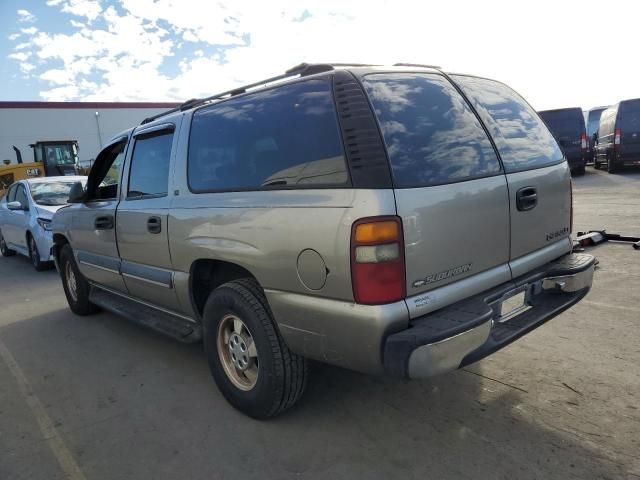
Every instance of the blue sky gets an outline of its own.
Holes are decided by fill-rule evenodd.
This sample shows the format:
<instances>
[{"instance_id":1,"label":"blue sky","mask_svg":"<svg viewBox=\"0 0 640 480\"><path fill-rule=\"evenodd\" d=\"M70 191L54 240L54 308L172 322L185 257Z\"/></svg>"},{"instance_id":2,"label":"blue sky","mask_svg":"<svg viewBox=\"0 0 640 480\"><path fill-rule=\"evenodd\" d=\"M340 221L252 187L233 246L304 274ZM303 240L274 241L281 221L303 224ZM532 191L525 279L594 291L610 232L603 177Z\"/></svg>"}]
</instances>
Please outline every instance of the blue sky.
<instances>
[{"instance_id":1,"label":"blue sky","mask_svg":"<svg viewBox=\"0 0 640 480\"><path fill-rule=\"evenodd\" d=\"M410 62L442 65L447 70L494 77L513 86L538 109L572 106L588 108L640 96L639 67L629 60L635 55L640 2L610 1L603 11L600 0L519 2L458 0L428 2L424 0L220 0L216 2L200 0L0 0L0 50L3 87L0 100L101 101L147 101L182 100L217 92L273 75L303 61L367 62L378 63ZM615 42L595 41L593 12L597 12L600 25L616 25Z\"/></svg>"}]
</instances>

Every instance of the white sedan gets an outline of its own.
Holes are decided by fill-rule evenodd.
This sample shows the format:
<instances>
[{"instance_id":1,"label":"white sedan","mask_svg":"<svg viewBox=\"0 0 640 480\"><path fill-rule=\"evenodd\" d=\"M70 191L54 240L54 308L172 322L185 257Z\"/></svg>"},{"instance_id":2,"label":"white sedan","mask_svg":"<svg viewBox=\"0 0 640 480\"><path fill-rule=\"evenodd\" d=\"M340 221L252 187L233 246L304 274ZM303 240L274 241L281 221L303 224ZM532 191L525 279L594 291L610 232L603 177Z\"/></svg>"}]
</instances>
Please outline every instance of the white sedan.
<instances>
[{"instance_id":1,"label":"white sedan","mask_svg":"<svg viewBox=\"0 0 640 480\"><path fill-rule=\"evenodd\" d=\"M58 209L67 204L70 189L74 183L79 182L85 185L87 177L83 176L58 176L21 180L12 185L5 196L0 202L0 253L4 256L10 256L19 253L29 257L36 270L43 270L49 267L52 261L51 250L52 245L51 222L53 215Z\"/></svg>"}]
</instances>

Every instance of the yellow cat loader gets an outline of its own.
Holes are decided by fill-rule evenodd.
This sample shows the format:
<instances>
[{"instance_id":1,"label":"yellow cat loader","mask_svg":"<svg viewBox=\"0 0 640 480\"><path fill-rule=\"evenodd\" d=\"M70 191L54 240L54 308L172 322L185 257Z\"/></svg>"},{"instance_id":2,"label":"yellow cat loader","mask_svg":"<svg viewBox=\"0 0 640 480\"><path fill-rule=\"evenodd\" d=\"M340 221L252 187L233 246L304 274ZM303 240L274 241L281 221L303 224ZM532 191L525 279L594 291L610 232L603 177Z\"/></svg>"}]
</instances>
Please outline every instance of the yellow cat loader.
<instances>
[{"instance_id":1,"label":"yellow cat loader","mask_svg":"<svg viewBox=\"0 0 640 480\"><path fill-rule=\"evenodd\" d=\"M29 145L33 150L33 162L24 163L20 149L13 147L16 154L16 164L7 159L0 166L0 198L4 195L9 186L16 181L33 177L56 176L74 175L78 174L78 142L74 140L63 140L59 141L38 141Z\"/></svg>"}]
</instances>

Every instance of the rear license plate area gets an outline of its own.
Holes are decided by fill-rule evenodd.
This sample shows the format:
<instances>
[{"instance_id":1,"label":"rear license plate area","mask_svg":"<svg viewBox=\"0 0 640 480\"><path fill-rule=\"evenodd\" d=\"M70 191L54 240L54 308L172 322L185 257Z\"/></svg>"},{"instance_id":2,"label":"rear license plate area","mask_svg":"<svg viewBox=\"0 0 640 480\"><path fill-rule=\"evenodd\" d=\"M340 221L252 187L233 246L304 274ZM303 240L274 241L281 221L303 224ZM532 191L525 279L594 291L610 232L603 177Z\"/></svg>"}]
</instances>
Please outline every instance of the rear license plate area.
<instances>
[{"instance_id":1,"label":"rear license plate area","mask_svg":"<svg viewBox=\"0 0 640 480\"><path fill-rule=\"evenodd\" d=\"M528 304L527 292L527 288L522 288L514 291L509 292L496 302L494 309L496 313L496 321L501 322L499 323L505 322L515 317L532 307Z\"/></svg>"}]
</instances>

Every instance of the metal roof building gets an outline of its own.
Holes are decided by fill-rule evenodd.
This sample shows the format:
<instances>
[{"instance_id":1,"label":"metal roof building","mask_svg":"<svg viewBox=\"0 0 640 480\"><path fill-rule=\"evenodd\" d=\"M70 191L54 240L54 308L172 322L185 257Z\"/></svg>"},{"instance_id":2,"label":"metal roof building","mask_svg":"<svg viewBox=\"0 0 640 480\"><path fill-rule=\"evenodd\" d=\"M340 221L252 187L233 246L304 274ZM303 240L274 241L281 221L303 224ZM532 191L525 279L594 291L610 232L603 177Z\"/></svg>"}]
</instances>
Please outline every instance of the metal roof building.
<instances>
[{"instance_id":1,"label":"metal roof building","mask_svg":"<svg viewBox=\"0 0 640 480\"><path fill-rule=\"evenodd\" d=\"M20 150L24 162L33 162L34 155L29 145L37 141L64 140L77 140L79 148L78 157L80 165L86 165L94 159L104 143L122 130L140 123L143 119L179 105L175 103L151 102L42 102L0 101L0 163L9 158L13 164L17 161L13 145Z\"/></svg>"}]
</instances>

